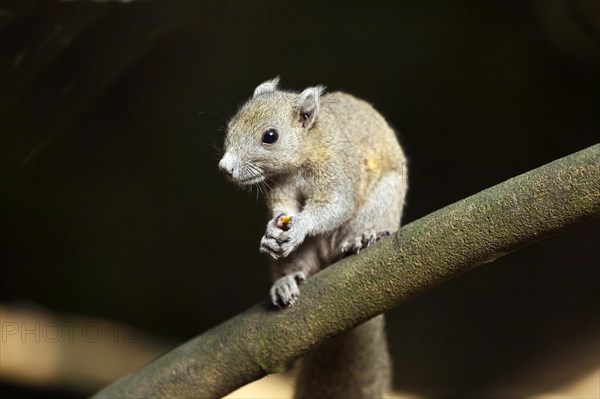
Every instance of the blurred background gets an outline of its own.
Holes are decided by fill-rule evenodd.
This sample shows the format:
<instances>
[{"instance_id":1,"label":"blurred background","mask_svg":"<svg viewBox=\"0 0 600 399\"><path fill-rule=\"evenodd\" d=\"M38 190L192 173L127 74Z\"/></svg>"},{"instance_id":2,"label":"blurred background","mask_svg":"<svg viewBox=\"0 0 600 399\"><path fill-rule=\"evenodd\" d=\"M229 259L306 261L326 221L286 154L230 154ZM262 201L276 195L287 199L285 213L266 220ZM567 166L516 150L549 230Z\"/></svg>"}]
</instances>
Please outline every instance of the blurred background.
<instances>
[{"instance_id":1,"label":"blurred background","mask_svg":"<svg viewBox=\"0 0 600 399\"><path fill-rule=\"evenodd\" d=\"M0 397L81 398L169 349L265 299L270 285L267 259L257 251L266 216L262 199L231 186L216 170L225 124L260 82L281 74L282 87L299 90L319 83L371 101L397 131L410 161L408 204L403 221L408 223L457 200L600 141L600 1L566 0L339 2L213 1L191 2L68 2L0 1L0 190L1 240L0 309L2 332L0 356ZM404 395L419 397L599 397L599 222L591 222L478 268L389 312L388 332L395 365L395 389Z\"/></svg>"}]
</instances>

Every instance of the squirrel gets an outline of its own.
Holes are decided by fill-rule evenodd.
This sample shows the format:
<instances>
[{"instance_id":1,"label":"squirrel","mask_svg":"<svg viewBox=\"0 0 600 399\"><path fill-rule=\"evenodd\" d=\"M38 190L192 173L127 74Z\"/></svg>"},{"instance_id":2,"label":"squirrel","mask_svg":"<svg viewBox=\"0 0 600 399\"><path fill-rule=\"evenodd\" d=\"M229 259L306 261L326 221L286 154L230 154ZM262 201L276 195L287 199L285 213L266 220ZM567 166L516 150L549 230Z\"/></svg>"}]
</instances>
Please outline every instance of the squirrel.
<instances>
[{"instance_id":1,"label":"squirrel","mask_svg":"<svg viewBox=\"0 0 600 399\"><path fill-rule=\"evenodd\" d=\"M265 195L270 217L260 244L260 252L270 255L273 284L270 290L271 303L281 308L293 305L299 298L301 282L343 257L357 253L382 237L399 229L407 188L406 159L395 133L385 120L369 103L342 92L325 93L324 86L309 87L300 93L280 89L278 77L258 85L252 96L228 123L223 155L218 168L239 186L258 185ZM380 315L320 346L303 357L296 385L295 398L379 398L390 387L391 365L385 335L384 316Z\"/></svg>"}]
</instances>

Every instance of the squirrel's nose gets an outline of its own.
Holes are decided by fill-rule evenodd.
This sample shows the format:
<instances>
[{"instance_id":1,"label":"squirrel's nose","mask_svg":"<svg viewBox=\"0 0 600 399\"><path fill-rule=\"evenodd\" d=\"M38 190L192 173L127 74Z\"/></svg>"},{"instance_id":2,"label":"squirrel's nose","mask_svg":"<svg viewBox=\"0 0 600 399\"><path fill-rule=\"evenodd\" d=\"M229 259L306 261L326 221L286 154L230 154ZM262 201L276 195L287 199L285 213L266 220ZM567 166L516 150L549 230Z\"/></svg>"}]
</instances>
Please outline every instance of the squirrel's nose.
<instances>
[{"instance_id":1,"label":"squirrel's nose","mask_svg":"<svg viewBox=\"0 0 600 399\"><path fill-rule=\"evenodd\" d=\"M230 155L226 154L220 161L218 166L221 172L225 173L231 177L233 176L233 163Z\"/></svg>"}]
</instances>

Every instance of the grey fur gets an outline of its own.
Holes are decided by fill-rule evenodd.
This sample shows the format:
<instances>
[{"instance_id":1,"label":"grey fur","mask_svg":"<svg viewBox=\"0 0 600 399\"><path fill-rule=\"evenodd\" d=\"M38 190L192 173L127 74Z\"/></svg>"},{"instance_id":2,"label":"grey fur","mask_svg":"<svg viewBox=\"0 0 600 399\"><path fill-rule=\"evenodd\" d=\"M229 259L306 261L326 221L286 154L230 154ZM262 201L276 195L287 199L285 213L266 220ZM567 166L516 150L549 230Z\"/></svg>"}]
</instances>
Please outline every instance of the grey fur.
<instances>
[{"instance_id":1,"label":"grey fur","mask_svg":"<svg viewBox=\"0 0 600 399\"><path fill-rule=\"evenodd\" d=\"M271 301L277 307L290 306L301 299L299 283L344 256L358 252L382 237L399 229L407 186L406 175L406 159L394 133L382 116L369 104L343 92L325 94L322 86L311 87L300 93L279 90L277 78L257 86L253 96L230 122L225 142L225 155L218 166L238 185L256 184L264 189L270 216L259 250L269 255L274 283L270 291ZM383 316L379 316L327 343L305 357L298 380L296 398L372 398L381 397L389 384L391 367L386 346ZM278 133L278 140L270 145L262 142L263 132L274 128ZM279 228L276 223L281 214L291 217L286 229Z\"/></svg>"}]
</instances>

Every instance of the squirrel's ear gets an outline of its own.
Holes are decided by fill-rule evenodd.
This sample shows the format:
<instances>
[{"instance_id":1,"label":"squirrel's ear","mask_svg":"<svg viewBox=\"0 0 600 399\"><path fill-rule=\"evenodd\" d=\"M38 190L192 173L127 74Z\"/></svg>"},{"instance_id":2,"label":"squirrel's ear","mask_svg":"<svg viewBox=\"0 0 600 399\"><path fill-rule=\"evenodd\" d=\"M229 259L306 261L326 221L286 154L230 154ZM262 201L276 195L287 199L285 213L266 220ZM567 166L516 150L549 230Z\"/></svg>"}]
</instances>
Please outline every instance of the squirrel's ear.
<instances>
[{"instance_id":1,"label":"squirrel's ear","mask_svg":"<svg viewBox=\"0 0 600 399\"><path fill-rule=\"evenodd\" d=\"M266 81L257 86L254 92L253 97L256 97L263 94L269 93L273 93L277 88L280 78L279 76L276 77L268 81Z\"/></svg>"},{"instance_id":2,"label":"squirrel's ear","mask_svg":"<svg viewBox=\"0 0 600 399\"><path fill-rule=\"evenodd\" d=\"M300 95L298 103L298 120L304 128L310 128L316 119L320 106L320 98L325 88L324 86L317 86L305 89Z\"/></svg>"}]
</instances>

